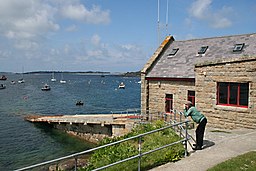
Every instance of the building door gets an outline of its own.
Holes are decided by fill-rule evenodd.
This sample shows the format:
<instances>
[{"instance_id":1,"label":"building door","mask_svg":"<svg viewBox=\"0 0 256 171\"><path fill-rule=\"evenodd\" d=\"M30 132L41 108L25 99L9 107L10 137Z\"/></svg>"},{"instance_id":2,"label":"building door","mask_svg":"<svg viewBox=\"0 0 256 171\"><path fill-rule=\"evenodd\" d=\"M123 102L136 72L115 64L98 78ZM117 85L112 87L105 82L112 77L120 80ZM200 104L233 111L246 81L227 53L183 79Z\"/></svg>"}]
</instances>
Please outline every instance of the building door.
<instances>
[{"instance_id":1,"label":"building door","mask_svg":"<svg viewBox=\"0 0 256 171\"><path fill-rule=\"evenodd\" d=\"M192 102L192 105L195 106L195 91L192 91L188 90L188 96L187 100Z\"/></svg>"},{"instance_id":2,"label":"building door","mask_svg":"<svg viewBox=\"0 0 256 171\"><path fill-rule=\"evenodd\" d=\"M171 112L173 109L173 94L166 94L165 101L165 112L167 113L171 113Z\"/></svg>"}]
</instances>

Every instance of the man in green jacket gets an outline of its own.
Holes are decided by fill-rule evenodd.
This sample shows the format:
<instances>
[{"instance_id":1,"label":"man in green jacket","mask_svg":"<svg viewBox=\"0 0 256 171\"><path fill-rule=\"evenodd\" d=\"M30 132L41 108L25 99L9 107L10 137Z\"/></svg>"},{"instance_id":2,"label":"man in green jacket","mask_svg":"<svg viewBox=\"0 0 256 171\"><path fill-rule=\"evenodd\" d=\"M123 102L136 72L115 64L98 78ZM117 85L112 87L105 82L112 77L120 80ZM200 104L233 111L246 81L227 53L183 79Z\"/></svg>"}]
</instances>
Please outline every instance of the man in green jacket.
<instances>
[{"instance_id":1,"label":"man in green jacket","mask_svg":"<svg viewBox=\"0 0 256 171\"><path fill-rule=\"evenodd\" d=\"M207 124L207 120L205 116L198 111L193 105L192 107L192 102L188 101L185 104L184 114L186 117L190 116L194 122L196 122L198 125L196 129L196 143L194 148L192 149L195 150L202 150L203 142L204 133L206 124Z\"/></svg>"}]
</instances>

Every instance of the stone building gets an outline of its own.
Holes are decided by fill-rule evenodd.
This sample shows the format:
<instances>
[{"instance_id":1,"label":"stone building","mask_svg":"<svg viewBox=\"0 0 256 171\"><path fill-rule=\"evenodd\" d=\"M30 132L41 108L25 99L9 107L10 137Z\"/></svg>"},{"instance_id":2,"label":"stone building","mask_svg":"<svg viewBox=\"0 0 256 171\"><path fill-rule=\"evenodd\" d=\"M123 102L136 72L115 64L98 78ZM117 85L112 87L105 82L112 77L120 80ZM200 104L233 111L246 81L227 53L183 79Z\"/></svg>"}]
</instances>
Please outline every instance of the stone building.
<instances>
[{"instance_id":1,"label":"stone building","mask_svg":"<svg viewBox=\"0 0 256 171\"><path fill-rule=\"evenodd\" d=\"M172 36L168 36L162 43L145 65L141 72L141 105L142 113L145 119L153 118L162 113L172 114L172 109L183 111L185 101L190 100L201 112L207 116L209 125L222 128L256 128L256 33L251 34L237 35L180 41L176 41Z\"/></svg>"}]
</instances>

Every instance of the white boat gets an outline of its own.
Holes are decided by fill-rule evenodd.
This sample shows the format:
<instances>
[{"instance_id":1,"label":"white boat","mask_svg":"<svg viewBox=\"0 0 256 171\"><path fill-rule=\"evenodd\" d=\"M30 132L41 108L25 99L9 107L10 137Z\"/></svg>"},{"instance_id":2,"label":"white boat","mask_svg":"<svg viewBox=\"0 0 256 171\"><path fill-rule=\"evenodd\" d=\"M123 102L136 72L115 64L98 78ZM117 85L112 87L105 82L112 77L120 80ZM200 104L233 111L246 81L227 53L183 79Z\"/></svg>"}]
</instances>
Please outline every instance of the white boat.
<instances>
[{"instance_id":1,"label":"white boat","mask_svg":"<svg viewBox=\"0 0 256 171\"><path fill-rule=\"evenodd\" d=\"M5 89L6 87L6 85L2 84L0 84L0 89Z\"/></svg>"},{"instance_id":2,"label":"white boat","mask_svg":"<svg viewBox=\"0 0 256 171\"><path fill-rule=\"evenodd\" d=\"M47 91L51 90L50 86L47 84L46 84L40 89L43 91Z\"/></svg>"},{"instance_id":3,"label":"white boat","mask_svg":"<svg viewBox=\"0 0 256 171\"><path fill-rule=\"evenodd\" d=\"M63 80L63 73L61 73L61 78L60 83L65 84L66 82L66 80Z\"/></svg>"},{"instance_id":4,"label":"white boat","mask_svg":"<svg viewBox=\"0 0 256 171\"><path fill-rule=\"evenodd\" d=\"M53 71L51 81L54 82L56 82L57 81L55 77L54 78L54 73Z\"/></svg>"},{"instance_id":5,"label":"white boat","mask_svg":"<svg viewBox=\"0 0 256 171\"><path fill-rule=\"evenodd\" d=\"M18 80L18 83L25 83L25 80L22 78Z\"/></svg>"},{"instance_id":6,"label":"white boat","mask_svg":"<svg viewBox=\"0 0 256 171\"><path fill-rule=\"evenodd\" d=\"M122 82L121 82L118 87L120 89L125 89L125 84Z\"/></svg>"},{"instance_id":7,"label":"white boat","mask_svg":"<svg viewBox=\"0 0 256 171\"><path fill-rule=\"evenodd\" d=\"M23 77L24 77L24 67L22 67L22 78L18 80L18 83L25 83L25 81Z\"/></svg>"},{"instance_id":8,"label":"white boat","mask_svg":"<svg viewBox=\"0 0 256 171\"><path fill-rule=\"evenodd\" d=\"M65 84L66 82L66 80L60 80L60 83Z\"/></svg>"}]
</instances>

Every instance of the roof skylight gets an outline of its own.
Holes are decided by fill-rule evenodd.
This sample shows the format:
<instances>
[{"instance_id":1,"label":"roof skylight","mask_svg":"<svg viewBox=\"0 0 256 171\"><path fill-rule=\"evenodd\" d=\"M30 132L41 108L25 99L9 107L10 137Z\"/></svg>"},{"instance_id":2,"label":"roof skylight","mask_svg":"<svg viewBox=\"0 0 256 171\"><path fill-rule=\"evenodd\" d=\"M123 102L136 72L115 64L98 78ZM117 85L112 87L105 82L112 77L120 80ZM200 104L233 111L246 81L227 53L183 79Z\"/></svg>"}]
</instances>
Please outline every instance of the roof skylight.
<instances>
[{"instance_id":1,"label":"roof skylight","mask_svg":"<svg viewBox=\"0 0 256 171\"><path fill-rule=\"evenodd\" d=\"M170 56L174 56L177 52L179 49L180 48L176 48L172 49L172 51L167 55Z\"/></svg>"},{"instance_id":2,"label":"roof skylight","mask_svg":"<svg viewBox=\"0 0 256 171\"><path fill-rule=\"evenodd\" d=\"M208 46L202 46L198 52L198 54L204 54L208 48Z\"/></svg>"},{"instance_id":3,"label":"roof skylight","mask_svg":"<svg viewBox=\"0 0 256 171\"><path fill-rule=\"evenodd\" d=\"M238 52L242 51L243 48L245 44L243 43L239 43L241 44L235 44L234 49L233 47L233 52Z\"/></svg>"}]
</instances>

